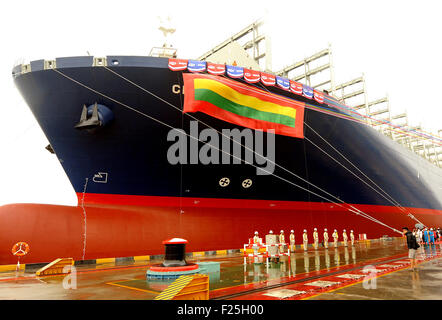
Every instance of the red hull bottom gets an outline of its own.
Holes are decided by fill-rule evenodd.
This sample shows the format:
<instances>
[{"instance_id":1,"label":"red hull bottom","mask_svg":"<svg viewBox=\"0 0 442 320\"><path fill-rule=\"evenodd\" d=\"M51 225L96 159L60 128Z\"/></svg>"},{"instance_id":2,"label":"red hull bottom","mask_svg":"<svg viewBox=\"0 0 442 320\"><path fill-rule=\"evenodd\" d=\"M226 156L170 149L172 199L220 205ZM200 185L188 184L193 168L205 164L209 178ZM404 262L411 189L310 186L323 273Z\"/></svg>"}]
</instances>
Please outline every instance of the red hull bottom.
<instances>
[{"instance_id":1,"label":"red hull bottom","mask_svg":"<svg viewBox=\"0 0 442 320\"><path fill-rule=\"evenodd\" d=\"M283 202L273 201L260 201L208 199L181 199L181 206L176 199L148 198L149 202L140 203L141 196L131 200L124 196L113 196L113 204L98 204L93 200L99 200L88 194L88 205L83 208L66 206L31 204L13 204L0 207L0 264L16 264L18 259L10 252L16 242L23 241L29 243L30 253L21 259L21 263L31 263L48 262L60 257L71 257L75 260L162 254L164 251L162 241L175 236L188 239L187 252L242 248L256 230L263 236L271 230L278 234L282 228L288 236L291 229L295 229L296 243L300 243L303 228L307 229L311 240L314 226L318 228L322 241L322 230L327 227L330 237L333 229L337 229L341 238L342 230L354 230L356 236L361 233L366 233L368 238L376 238L383 235L398 236L395 232L388 228L344 210L333 204ZM355 205L360 209L386 224L397 229L407 226L412 229L416 222L395 207ZM442 221L442 210L414 209L409 210L427 226L440 226Z\"/></svg>"}]
</instances>

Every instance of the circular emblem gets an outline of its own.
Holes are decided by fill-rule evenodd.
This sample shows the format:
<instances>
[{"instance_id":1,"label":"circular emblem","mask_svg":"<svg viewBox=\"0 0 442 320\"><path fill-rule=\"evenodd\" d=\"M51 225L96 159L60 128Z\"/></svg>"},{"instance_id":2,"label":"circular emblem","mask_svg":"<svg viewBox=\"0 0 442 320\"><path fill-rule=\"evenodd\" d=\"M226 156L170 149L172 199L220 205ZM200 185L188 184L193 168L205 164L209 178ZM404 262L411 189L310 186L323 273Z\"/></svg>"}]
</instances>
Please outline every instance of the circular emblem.
<instances>
[{"instance_id":1,"label":"circular emblem","mask_svg":"<svg viewBox=\"0 0 442 320\"><path fill-rule=\"evenodd\" d=\"M226 177L223 178L222 177L219 181L219 185L222 187L225 187L229 185L230 183L230 179Z\"/></svg>"},{"instance_id":2,"label":"circular emblem","mask_svg":"<svg viewBox=\"0 0 442 320\"><path fill-rule=\"evenodd\" d=\"M252 180L250 179L245 179L242 183L243 188L249 188L252 184Z\"/></svg>"},{"instance_id":3,"label":"circular emblem","mask_svg":"<svg viewBox=\"0 0 442 320\"><path fill-rule=\"evenodd\" d=\"M13 255L18 256L23 256L27 254L30 250L30 249L29 245L25 242L18 242L13 246L12 251L11 249Z\"/></svg>"}]
</instances>

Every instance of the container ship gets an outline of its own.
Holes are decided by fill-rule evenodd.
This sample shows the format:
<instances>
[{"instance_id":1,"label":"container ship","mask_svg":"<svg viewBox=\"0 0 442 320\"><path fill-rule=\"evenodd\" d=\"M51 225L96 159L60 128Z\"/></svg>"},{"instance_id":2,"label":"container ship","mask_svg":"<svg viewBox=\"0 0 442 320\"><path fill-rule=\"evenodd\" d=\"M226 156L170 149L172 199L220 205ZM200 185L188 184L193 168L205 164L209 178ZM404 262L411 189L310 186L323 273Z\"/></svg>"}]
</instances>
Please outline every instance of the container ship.
<instances>
[{"instance_id":1,"label":"container ship","mask_svg":"<svg viewBox=\"0 0 442 320\"><path fill-rule=\"evenodd\" d=\"M28 243L31 251L22 259L27 263L48 262L60 257L71 257L77 260L162 254L162 240L175 237L188 239L188 251L205 251L241 248L257 230L262 236L269 231L294 230L296 239L301 239L303 230L349 230L368 237L397 236L403 226L413 227L418 223L428 226L440 226L442 222L442 170L366 125L359 114L330 95L285 78L239 66L163 57L109 56L101 58L82 56L33 61L13 68L13 80L50 143L48 149L56 155L78 197L78 206L31 204L11 204L0 207L0 264L16 264L17 258L11 254L11 247L20 240ZM247 144L247 132L256 140L260 137L266 143L260 152L253 148L258 144ZM223 140L225 132L245 134L238 139ZM219 143L215 144L214 132L218 134ZM200 158L205 153L209 160Z\"/></svg>"}]
</instances>

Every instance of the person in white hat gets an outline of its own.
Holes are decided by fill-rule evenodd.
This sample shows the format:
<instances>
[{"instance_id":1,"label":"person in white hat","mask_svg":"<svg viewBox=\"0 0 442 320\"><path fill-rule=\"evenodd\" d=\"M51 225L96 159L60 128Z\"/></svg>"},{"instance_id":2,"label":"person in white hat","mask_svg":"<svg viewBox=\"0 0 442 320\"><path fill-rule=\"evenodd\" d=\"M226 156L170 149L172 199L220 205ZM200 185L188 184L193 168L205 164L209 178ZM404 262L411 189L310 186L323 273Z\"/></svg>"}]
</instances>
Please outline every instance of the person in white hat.
<instances>
[{"instance_id":1,"label":"person in white hat","mask_svg":"<svg viewBox=\"0 0 442 320\"><path fill-rule=\"evenodd\" d=\"M253 239L253 243L256 244L258 244L260 239L258 235L258 231L255 231Z\"/></svg>"},{"instance_id":2,"label":"person in white hat","mask_svg":"<svg viewBox=\"0 0 442 320\"><path fill-rule=\"evenodd\" d=\"M343 243L345 247L349 246L347 245L348 237L346 231L346 229L344 229L343 232L342 237L343 235Z\"/></svg>"},{"instance_id":3,"label":"person in white hat","mask_svg":"<svg viewBox=\"0 0 442 320\"><path fill-rule=\"evenodd\" d=\"M280 232L279 239L279 243L281 244L285 244L285 239L284 232L282 229Z\"/></svg>"},{"instance_id":4,"label":"person in white hat","mask_svg":"<svg viewBox=\"0 0 442 320\"><path fill-rule=\"evenodd\" d=\"M354 246L354 242L355 238L353 230L351 230L350 233L351 245Z\"/></svg>"},{"instance_id":5,"label":"person in white hat","mask_svg":"<svg viewBox=\"0 0 442 320\"><path fill-rule=\"evenodd\" d=\"M282 230L280 231L279 240L279 245L280 243L279 249L279 253L285 253L287 251L285 243L285 238L284 231Z\"/></svg>"},{"instance_id":6,"label":"person in white hat","mask_svg":"<svg viewBox=\"0 0 442 320\"><path fill-rule=\"evenodd\" d=\"M337 231L335 228L334 231L332 235L332 236L334 240L334 247L337 248L338 246L338 240L339 236Z\"/></svg>"},{"instance_id":7,"label":"person in white hat","mask_svg":"<svg viewBox=\"0 0 442 320\"><path fill-rule=\"evenodd\" d=\"M418 228L416 234L416 239L419 244L423 243L422 242L422 229Z\"/></svg>"},{"instance_id":8,"label":"person in white hat","mask_svg":"<svg viewBox=\"0 0 442 320\"><path fill-rule=\"evenodd\" d=\"M303 241L304 251L307 251L308 245L308 239L307 230L304 229L303 232Z\"/></svg>"},{"instance_id":9,"label":"person in white hat","mask_svg":"<svg viewBox=\"0 0 442 320\"><path fill-rule=\"evenodd\" d=\"M317 250L319 245L319 238L317 230L317 228L314 228L313 236L314 242L314 249Z\"/></svg>"},{"instance_id":10,"label":"person in white hat","mask_svg":"<svg viewBox=\"0 0 442 320\"><path fill-rule=\"evenodd\" d=\"M290 242L290 248L291 252L294 252L295 250L295 239L294 230L291 230L291 233L289 238Z\"/></svg>"},{"instance_id":11,"label":"person in white hat","mask_svg":"<svg viewBox=\"0 0 442 320\"><path fill-rule=\"evenodd\" d=\"M327 228L325 228L324 231L323 236L324 238L323 243L325 248L328 249L328 244L329 238L327 230Z\"/></svg>"}]
</instances>

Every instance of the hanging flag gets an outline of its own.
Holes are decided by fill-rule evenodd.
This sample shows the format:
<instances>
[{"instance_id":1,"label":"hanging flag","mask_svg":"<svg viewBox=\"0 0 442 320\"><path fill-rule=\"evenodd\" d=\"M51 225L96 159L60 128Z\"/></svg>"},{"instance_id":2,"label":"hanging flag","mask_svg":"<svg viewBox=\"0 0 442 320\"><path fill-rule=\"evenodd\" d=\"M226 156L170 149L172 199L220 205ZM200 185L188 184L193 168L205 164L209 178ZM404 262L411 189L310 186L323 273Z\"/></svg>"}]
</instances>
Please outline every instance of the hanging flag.
<instances>
[{"instance_id":1,"label":"hanging flag","mask_svg":"<svg viewBox=\"0 0 442 320\"><path fill-rule=\"evenodd\" d=\"M242 67L237 66L233 66L227 65L226 67L227 73L230 77L235 78L242 78L244 73L244 68Z\"/></svg>"},{"instance_id":2,"label":"hanging flag","mask_svg":"<svg viewBox=\"0 0 442 320\"><path fill-rule=\"evenodd\" d=\"M308 97L306 98L312 99L313 97L313 88L309 87L310 86L303 85L303 96Z\"/></svg>"},{"instance_id":3,"label":"hanging flag","mask_svg":"<svg viewBox=\"0 0 442 320\"><path fill-rule=\"evenodd\" d=\"M261 81L264 85L268 86L272 86L275 85L276 80L275 75L270 74L261 72Z\"/></svg>"},{"instance_id":4,"label":"hanging flag","mask_svg":"<svg viewBox=\"0 0 442 320\"><path fill-rule=\"evenodd\" d=\"M170 70L175 71L181 71L186 69L187 67L187 60L183 59L169 59L169 61L168 66Z\"/></svg>"},{"instance_id":5,"label":"hanging flag","mask_svg":"<svg viewBox=\"0 0 442 320\"><path fill-rule=\"evenodd\" d=\"M244 69L244 78L247 82L252 83L256 83L260 81L260 72L258 71L253 70L249 69Z\"/></svg>"},{"instance_id":6,"label":"hanging flag","mask_svg":"<svg viewBox=\"0 0 442 320\"><path fill-rule=\"evenodd\" d=\"M204 74L188 74L183 74L186 91L183 112L202 112L221 120L241 126L258 130L263 130L274 129L276 134L300 138L303 138L304 103L258 89L254 87L225 78Z\"/></svg>"},{"instance_id":7,"label":"hanging flag","mask_svg":"<svg viewBox=\"0 0 442 320\"><path fill-rule=\"evenodd\" d=\"M221 75L225 74L225 65L223 64L217 64L208 62L207 65L208 74L209 73L215 75Z\"/></svg>"},{"instance_id":8,"label":"hanging flag","mask_svg":"<svg viewBox=\"0 0 442 320\"><path fill-rule=\"evenodd\" d=\"M188 62L187 69L192 72L202 72L206 70L206 62L204 61L189 60Z\"/></svg>"},{"instance_id":9,"label":"hanging flag","mask_svg":"<svg viewBox=\"0 0 442 320\"><path fill-rule=\"evenodd\" d=\"M276 77L276 82L278 86L285 90L289 90L290 88L290 81L289 79L277 76Z\"/></svg>"},{"instance_id":10,"label":"hanging flag","mask_svg":"<svg viewBox=\"0 0 442 320\"><path fill-rule=\"evenodd\" d=\"M294 93L300 95L302 95L303 91L303 85L300 83L290 80L290 90Z\"/></svg>"},{"instance_id":11,"label":"hanging flag","mask_svg":"<svg viewBox=\"0 0 442 320\"><path fill-rule=\"evenodd\" d=\"M324 104L324 94L316 90L314 90L314 98L317 102L322 104L323 102Z\"/></svg>"}]
</instances>

